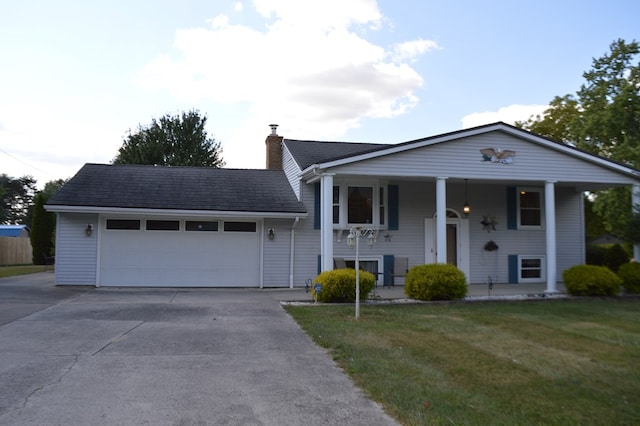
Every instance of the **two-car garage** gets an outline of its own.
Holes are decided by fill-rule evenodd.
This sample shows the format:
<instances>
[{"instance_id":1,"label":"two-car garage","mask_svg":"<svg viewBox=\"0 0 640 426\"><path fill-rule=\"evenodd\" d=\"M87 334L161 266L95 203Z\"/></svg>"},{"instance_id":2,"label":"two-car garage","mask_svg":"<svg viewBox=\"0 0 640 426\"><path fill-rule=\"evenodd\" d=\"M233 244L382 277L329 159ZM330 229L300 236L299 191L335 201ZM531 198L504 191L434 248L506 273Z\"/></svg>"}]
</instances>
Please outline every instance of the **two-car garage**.
<instances>
[{"instance_id":1,"label":"two-car garage","mask_svg":"<svg viewBox=\"0 0 640 426\"><path fill-rule=\"evenodd\" d=\"M249 287L284 286L291 281L288 267L291 263L289 240L265 233L265 226L271 227L279 221L307 217L305 205L298 199L282 169L222 169L207 167L85 164L47 203L46 209L57 214L55 284L60 285L128 286L147 287Z\"/></svg>"},{"instance_id":2,"label":"two-car garage","mask_svg":"<svg viewBox=\"0 0 640 426\"><path fill-rule=\"evenodd\" d=\"M184 287L256 287L260 285L260 223L253 221L198 219L158 219L106 218L101 221L97 285L108 286Z\"/></svg>"}]
</instances>

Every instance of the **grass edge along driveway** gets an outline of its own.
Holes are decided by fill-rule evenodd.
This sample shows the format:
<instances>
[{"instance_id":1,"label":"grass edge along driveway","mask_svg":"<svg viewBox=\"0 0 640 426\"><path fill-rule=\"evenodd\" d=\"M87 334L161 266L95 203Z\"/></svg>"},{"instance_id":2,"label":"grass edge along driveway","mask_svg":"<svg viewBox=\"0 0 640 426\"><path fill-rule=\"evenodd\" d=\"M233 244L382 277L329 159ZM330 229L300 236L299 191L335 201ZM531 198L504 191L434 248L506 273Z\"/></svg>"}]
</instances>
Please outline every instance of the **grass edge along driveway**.
<instances>
[{"instance_id":1,"label":"grass edge along driveway","mask_svg":"<svg viewBox=\"0 0 640 426\"><path fill-rule=\"evenodd\" d=\"M410 305L363 305L360 319L355 321L353 306L288 306L284 307L316 343L329 350L335 360L370 397L383 405L388 413L405 425L472 424L512 425L540 424L585 425L636 424L640 418L640 298L608 298L604 299L575 299L533 302L445 303Z\"/></svg>"}]
</instances>

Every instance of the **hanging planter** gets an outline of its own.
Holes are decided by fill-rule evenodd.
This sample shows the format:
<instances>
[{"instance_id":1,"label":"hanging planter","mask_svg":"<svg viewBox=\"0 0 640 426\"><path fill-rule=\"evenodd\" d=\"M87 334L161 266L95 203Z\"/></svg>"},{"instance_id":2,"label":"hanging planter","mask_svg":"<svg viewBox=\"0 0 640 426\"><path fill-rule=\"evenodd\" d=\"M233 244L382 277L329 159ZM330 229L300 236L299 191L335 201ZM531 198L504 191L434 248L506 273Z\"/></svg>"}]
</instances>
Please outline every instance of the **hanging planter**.
<instances>
[{"instance_id":1,"label":"hanging planter","mask_svg":"<svg viewBox=\"0 0 640 426\"><path fill-rule=\"evenodd\" d=\"M489 252L498 250L499 248L499 246L492 240L488 242L487 242L484 247L484 250Z\"/></svg>"}]
</instances>

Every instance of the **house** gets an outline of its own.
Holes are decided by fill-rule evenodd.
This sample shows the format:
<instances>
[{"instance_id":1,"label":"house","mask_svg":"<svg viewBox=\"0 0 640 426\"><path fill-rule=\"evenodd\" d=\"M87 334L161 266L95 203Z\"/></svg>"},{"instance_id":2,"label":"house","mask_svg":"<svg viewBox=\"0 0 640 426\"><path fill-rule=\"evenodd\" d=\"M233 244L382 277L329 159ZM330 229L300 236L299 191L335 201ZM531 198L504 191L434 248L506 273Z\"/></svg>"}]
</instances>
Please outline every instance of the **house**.
<instances>
[{"instance_id":1,"label":"house","mask_svg":"<svg viewBox=\"0 0 640 426\"><path fill-rule=\"evenodd\" d=\"M548 292L554 292L564 270L585 261L583 191L620 186L633 186L634 202L640 204L640 172L500 122L496 123L398 144L379 144L290 140L278 135L275 124L266 140L267 169L257 170L86 164L49 202L46 209L58 213L56 284L103 286L274 287L298 287L324 270L333 270L336 260L347 263L354 260L354 253L347 245L347 236L354 225L370 231L376 243L360 250L361 265L376 273L380 282L391 283L394 259L407 259L409 266L437 262L451 262L464 272L470 283L546 283Z\"/></svg>"}]
</instances>

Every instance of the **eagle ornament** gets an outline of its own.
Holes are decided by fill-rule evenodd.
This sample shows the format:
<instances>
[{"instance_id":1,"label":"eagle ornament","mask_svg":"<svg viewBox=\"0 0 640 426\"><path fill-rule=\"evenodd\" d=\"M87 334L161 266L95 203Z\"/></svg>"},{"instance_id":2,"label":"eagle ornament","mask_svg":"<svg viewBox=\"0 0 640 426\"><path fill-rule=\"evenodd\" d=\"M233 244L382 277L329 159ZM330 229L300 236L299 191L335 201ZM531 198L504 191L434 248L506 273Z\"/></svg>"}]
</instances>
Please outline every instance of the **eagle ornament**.
<instances>
[{"instance_id":1,"label":"eagle ornament","mask_svg":"<svg viewBox=\"0 0 640 426\"><path fill-rule=\"evenodd\" d=\"M504 150L500 148L487 148L479 150L482 155L482 161L489 161L493 163L511 164L514 162L514 158L516 154L516 151L510 150Z\"/></svg>"}]
</instances>

